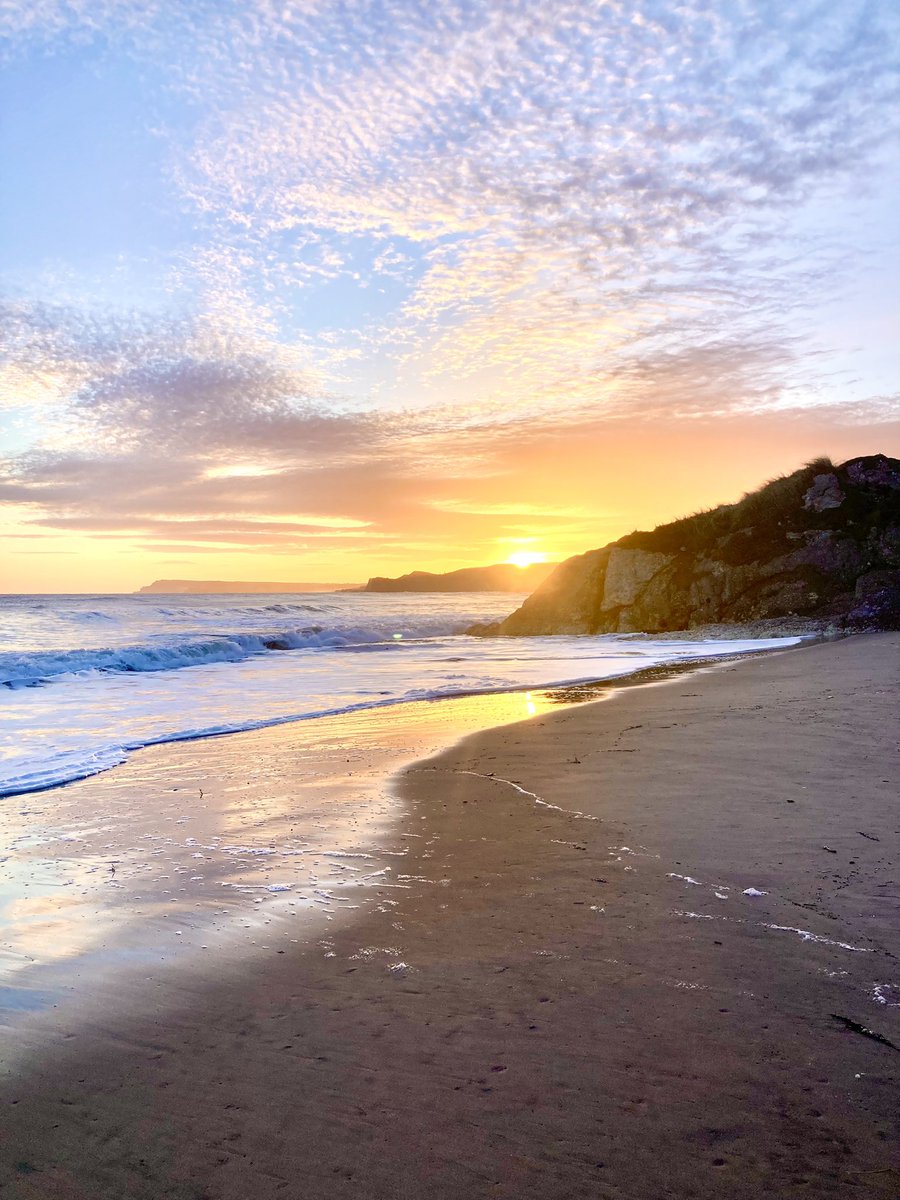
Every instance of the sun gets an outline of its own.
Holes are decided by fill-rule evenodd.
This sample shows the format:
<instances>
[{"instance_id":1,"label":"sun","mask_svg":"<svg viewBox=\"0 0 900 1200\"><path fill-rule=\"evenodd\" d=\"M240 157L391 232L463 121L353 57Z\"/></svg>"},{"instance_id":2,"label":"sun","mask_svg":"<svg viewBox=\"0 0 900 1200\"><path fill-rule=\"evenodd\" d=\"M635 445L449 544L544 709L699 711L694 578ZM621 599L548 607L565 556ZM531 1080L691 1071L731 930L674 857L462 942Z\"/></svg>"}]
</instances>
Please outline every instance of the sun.
<instances>
[{"instance_id":1,"label":"sun","mask_svg":"<svg viewBox=\"0 0 900 1200\"><path fill-rule=\"evenodd\" d=\"M517 551L510 555L507 560L509 563L522 568L546 561L546 554L541 552L527 551L522 551Z\"/></svg>"}]
</instances>

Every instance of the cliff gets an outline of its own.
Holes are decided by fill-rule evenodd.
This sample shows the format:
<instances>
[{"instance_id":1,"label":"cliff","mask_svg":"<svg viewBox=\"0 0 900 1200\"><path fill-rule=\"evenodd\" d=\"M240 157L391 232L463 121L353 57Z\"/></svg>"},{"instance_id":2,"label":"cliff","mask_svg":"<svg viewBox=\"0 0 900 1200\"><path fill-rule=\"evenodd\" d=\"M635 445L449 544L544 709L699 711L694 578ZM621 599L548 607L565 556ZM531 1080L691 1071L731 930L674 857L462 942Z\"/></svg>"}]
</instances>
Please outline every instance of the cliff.
<instances>
[{"instance_id":1,"label":"cliff","mask_svg":"<svg viewBox=\"0 0 900 1200\"><path fill-rule=\"evenodd\" d=\"M674 631L712 623L739 623L791 616L821 618L845 628L900 628L900 461L880 454L854 459L836 467L824 458L768 484L738 501L643 532L632 533L607 546L564 561L517 611L500 623L472 628L471 633L517 635Z\"/></svg>"},{"instance_id":2,"label":"cliff","mask_svg":"<svg viewBox=\"0 0 900 1200\"><path fill-rule=\"evenodd\" d=\"M465 568L443 574L417 571L396 578L372 577L363 590L369 592L451 592L474 591L507 592L528 592L542 583L557 565L553 563L534 564L527 567L520 567L507 563L482 567Z\"/></svg>"}]
</instances>

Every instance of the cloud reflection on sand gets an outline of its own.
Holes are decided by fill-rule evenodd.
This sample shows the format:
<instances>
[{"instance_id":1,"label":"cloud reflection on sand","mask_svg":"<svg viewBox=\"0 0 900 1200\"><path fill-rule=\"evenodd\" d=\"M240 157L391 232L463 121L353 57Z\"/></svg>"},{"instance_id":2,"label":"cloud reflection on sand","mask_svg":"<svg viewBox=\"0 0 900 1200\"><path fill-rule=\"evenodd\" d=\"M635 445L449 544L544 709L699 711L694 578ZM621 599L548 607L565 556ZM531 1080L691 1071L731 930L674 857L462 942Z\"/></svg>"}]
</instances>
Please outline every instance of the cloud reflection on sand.
<instances>
[{"instance_id":1,"label":"cloud reflection on sand","mask_svg":"<svg viewBox=\"0 0 900 1200\"><path fill-rule=\"evenodd\" d=\"M401 870L408 843L392 834L399 807L388 784L391 772L472 730L543 714L553 703L539 692L480 696L370 710L198 742L157 747L140 752L119 769L69 786L8 802L0 809L3 843L8 849L0 901L0 1024L10 1024L27 1012L91 1000L128 967L143 975L210 953L226 959L266 948L277 939L321 937L331 920L411 886Z\"/></svg>"}]
</instances>

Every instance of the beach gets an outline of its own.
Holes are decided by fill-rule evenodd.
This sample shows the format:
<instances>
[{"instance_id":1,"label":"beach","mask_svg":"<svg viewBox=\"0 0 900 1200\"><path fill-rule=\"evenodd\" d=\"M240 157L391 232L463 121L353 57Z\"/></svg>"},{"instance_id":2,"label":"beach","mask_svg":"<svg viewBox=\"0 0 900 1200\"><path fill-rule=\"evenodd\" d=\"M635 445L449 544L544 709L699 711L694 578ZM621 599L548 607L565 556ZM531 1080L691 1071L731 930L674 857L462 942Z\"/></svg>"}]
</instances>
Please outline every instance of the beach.
<instances>
[{"instance_id":1,"label":"beach","mask_svg":"<svg viewBox=\"0 0 900 1200\"><path fill-rule=\"evenodd\" d=\"M896 1197L900 1192L896 1099L900 1044L897 686L900 634L882 632L720 664L469 735L435 757L405 764L395 777L397 809L380 841L387 854L402 854L403 887L370 885L373 903L294 940L276 935L247 957L207 958L170 989L116 1006L107 989L4 1069L0 1196L26 1200L315 1198L600 1197ZM230 743L273 735L266 730L194 745L226 761Z\"/></svg>"}]
</instances>

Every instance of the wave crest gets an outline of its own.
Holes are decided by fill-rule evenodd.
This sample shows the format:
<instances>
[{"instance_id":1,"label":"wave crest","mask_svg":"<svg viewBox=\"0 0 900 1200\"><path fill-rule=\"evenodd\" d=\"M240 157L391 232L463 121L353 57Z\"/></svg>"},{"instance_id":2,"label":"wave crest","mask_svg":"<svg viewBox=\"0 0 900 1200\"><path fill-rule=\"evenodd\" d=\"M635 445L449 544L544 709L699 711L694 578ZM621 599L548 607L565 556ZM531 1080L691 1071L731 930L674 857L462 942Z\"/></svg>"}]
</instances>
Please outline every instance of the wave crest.
<instances>
[{"instance_id":1,"label":"wave crest","mask_svg":"<svg viewBox=\"0 0 900 1200\"><path fill-rule=\"evenodd\" d=\"M47 683L59 677L87 672L118 673L169 671L195 666L243 662L248 658L279 652L301 650L358 650L395 647L405 641L458 633L460 628L436 627L432 620L418 626L405 623L395 628L388 626L354 627L329 629L316 625L256 633L240 632L202 636L171 644L152 642L132 646L0 653L0 685L13 688Z\"/></svg>"}]
</instances>

